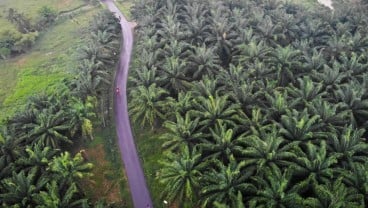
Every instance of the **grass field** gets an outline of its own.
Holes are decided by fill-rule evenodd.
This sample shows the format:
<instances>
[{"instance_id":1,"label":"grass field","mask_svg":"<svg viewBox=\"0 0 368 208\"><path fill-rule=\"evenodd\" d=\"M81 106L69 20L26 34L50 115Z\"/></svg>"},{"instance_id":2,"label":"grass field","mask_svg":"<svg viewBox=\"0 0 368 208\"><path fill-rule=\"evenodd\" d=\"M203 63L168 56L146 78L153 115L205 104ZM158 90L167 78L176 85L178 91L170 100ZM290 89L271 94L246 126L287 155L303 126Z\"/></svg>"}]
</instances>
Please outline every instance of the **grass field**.
<instances>
[{"instance_id":1,"label":"grass field","mask_svg":"<svg viewBox=\"0 0 368 208\"><path fill-rule=\"evenodd\" d=\"M30 18L34 21L37 18L39 9L44 6L47 6L54 9L58 12L70 9L75 8L83 4L84 4L83 0L1 0L0 3L0 32L9 29L14 29L14 26L6 20L6 12L9 8L13 8L24 14Z\"/></svg>"},{"instance_id":2,"label":"grass field","mask_svg":"<svg viewBox=\"0 0 368 208\"><path fill-rule=\"evenodd\" d=\"M77 47L83 43L82 38L86 32L84 30L94 14L96 14L99 8L95 8L87 12L75 16L73 22L69 19L64 20L49 28L43 33L30 52L8 60L0 61L0 120L10 115L24 103L27 97L41 91L48 89L59 82L63 78L69 76L70 71L76 65Z\"/></svg>"}]
</instances>

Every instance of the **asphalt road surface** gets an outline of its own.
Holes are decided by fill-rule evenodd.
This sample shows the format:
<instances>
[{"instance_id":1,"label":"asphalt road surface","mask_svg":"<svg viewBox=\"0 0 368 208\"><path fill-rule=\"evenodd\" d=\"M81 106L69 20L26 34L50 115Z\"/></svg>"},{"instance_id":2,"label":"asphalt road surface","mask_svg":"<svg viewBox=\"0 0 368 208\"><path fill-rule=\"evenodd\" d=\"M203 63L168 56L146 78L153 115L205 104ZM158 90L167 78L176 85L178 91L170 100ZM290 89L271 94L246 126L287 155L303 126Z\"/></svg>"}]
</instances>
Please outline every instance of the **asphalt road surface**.
<instances>
[{"instance_id":1,"label":"asphalt road surface","mask_svg":"<svg viewBox=\"0 0 368 208\"><path fill-rule=\"evenodd\" d=\"M118 142L127 177L133 202L135 208L151 208L153 207L151 198L147 186L141 165L136 149L131 129L130 122L128 115L126 89L129 66L133 44L133 23L127 21L124 16L116 6L112 0L101 0L115 16L119 19L122 30L122 37L123 37L120 55L119 67L116 74L115 81L115 87L120 90L115 93L115 101L114 105L115 111L116 129L118 138Z\"/></svg>"}]
</instances>

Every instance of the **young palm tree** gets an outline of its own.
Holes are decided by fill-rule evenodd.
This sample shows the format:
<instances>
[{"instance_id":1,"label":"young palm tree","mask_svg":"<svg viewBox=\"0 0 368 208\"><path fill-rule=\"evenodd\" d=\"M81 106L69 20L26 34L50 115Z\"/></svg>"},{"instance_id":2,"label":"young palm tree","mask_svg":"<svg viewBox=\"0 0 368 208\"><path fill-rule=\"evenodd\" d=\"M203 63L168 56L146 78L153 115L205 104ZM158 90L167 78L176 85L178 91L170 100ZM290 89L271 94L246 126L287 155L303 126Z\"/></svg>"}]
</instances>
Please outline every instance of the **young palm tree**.
<instances>
[{"instance_id":1,"label":"young palm tree","mask_svg":"<svg viewBox=\"0 0 368 208\"><path fill-rule=\"evenodd\" d=\"M367 172L368 166L367 162L363 163L351 163L348 165L352 168L349 170L342 170L343 181L348 187L352 187L356 189L358 193L364 196L364 204L368 206L368 176Z\"/></svg>"},{"instance_id":2,"label":"young palm tree","mask_svg":"<svg viewBox=\"0 0 368 208\"><path fill-rule=\"evenodd\" d=\"M232 201L232 204L228 205L220 203L216 201L214 203L214 207L217 208L244 208L246 207L244 202L243 199L242 193L239 191L237 195L237 197L235 201Z\"/></svg>"},{"instance_id":3,"label":"young palm tree","mask_svg":"<svg viewBox=\"0 0 368 208\"><path fill-rule=\"evenodd\" d=\"M35 202L37 203L37 207L61 208L67 208L88 207L87 199L83 198L81 198L80 193L75 183L73 183L66 188L65 187L66 191L63 191L58 183L54 180L47 184L46 185L46 191L42 191L36 194L32 197Z\"/></svg>"},{"instance_id":4,"label":"young palm tree","mask_svg":"<svg viewBox=\"0 0 368 208\"><path fill-rule=\"evenodd\" d=\"M297 157L294 161L295 165L292 166L295 171L295 175L304 180L305 181L300 183L311 183L315 184L322 183L326 183L333 180L334 174L336 170L332 167L338 162L336 155L328 155L326 142L322 140L320 146L317 146L309 142L306 145L306 149L305 153L301 148L297 152Z\"/></svg>"},{"instance_id":5,"label":"young palm tree","mask_svg":"<svg viewBox=\"0 0 368 208\"><path fill-rule=\"evenodd\" d=\"M300 72L300 66L301 62L300 61L302 57L300 51L293 48L289 45L286 47L282 47L278 46L275 50L272 51L270 57L267 61L268 61L270 65L273 65L275 70L277 74L278 80L280 86L285 86L291 82L294 83Z\"/></svg>"},{"instance_id":6,"label":"young palm tree","mask_svg":"<svg viewBox=\"0 0 368 208\"><path fill-rule=\"evenodd\" d=\"M161 162L163 166L158 176L161 183L165 184L165 187L162 193L163 198L171 203L177 202L182 203L188 207L196 203L198 194L198 190L201 186L200 179L202 176L202 170L206 165L206 163L202 163L201 154L197 151L197 147L190 150L187 146L183 146L183 148L180 154L175 154L169 153L167 156L167 160Z\"/></svg>"},{"instance_id":7,"label":"young palm tree","mask_svg":"<svg viewBox=\"0 0 368 208\"><path fill-rule=\"evenodd\" d=\"M352 123L354 128L355 127L363 127L367 126L366 118L368 114L368 98L366 98L366 89L360 84L356 82L355 82L350 85L341 85L337 91L335 91L335 97L336 101L341 103L341 105L342 105L340 109L343 111L348 111L349 113L350 119L350 123Z\"/></svg>"},{"instance_id":8,"label":"young palm tree","mask_svg":"<svg viewBox=\"0 0 368 208\"><path fill-rule=\"evenodd\" d=\"M48 146L43 148L40 144L36 144L32 146L27 146L25 150L26 154L18 159L15 163L17 164L15 165L21 166L22 170L30 170L35 169L39 172L37 173L42 173L46 172L49 162L51 162L53 157L58 153L58 150L52 148Z\"/></svg>"},{"instance_id":9,"label":"young palm tree","mask_svg":"<svg viewBox=\"0 0 368 208\"><path fill-rule=\"evenodd\" d=\"M208 47L205 45L204 45L197 47L193 47L193 50L188 57L188 61L189 67L188 67L191 72L193 79L196 80L200 79L205 75L212 77L216 74L217 74L220 69L220 63L219 59L215 53L214 48Z\"/></svg>"},{"instance_id":10,"label":"young palm tree","mask_svg":"<svg viewBox=\"0 0 368 208\"><path fill-rule=\"evenodd\" d=\"M307 198L304 203L304 206L309 208L323 208L327 207L342 208L346 207L357 208L361 208L363 204L363 195L357 193L353 188L349 188L344 185L341 178L340 178L333 182L332 181L322 185L316 184L314 186L314 192L316 196L315 198Z\"/></svg>"},{"instance_id":11,"label":"young palm tree","mask_svg":"<svg viewBox=\"0 0 368 208\"><path fill-rule=\"evenodd\" d=\"M233 104L229 101L228 96L220 96L216 95L214 96L210 96L207 98L201 96L195 99L195 110L192 111L199 116L200 120L200 125L202 125L204 129L207 129L215 126L216 123L221 122L232 127L235 127L237 123L241 120L243 115L241 113L239 104Z\"/></svg>"},{"instance_id":12,"label":"young palm tree","mask_svg":"<svg viewBox=\"0 0 368 208\"><path fill-rule=\"evenodd\" d=\"M267 117L277 122L280 122L281 116L286 114L286 109L287 109L291 108L294 102L295 101L291 101L291 102L287 99L289 98L287 92L280 92L275 90L273 94L266 93L265 96L267 101L266 104L268 109L267 112Z\"/></svg>"},{"instance_id":13,"label":"young palm tree","mask_svg":"<svg viewBox=\"0 0 368 208\"><path fill-rule=\"evenodd\" d=\"M210 171L203 175L203 185L201 189L202 207L213 207L214 202L228 204L228 205L233 204L237 201L237 195L239 192L248 194L255 192L256 188L251 184L247 183L250 177L254 173L251 171L243 171L244 166L244 162L237 163L234 158L231 158L229 164L226 166L221 162L217 160L216 161L213 167Z\"/></svg>"},{"instance_id":14,"label":"young palm tree","mask_svg":"<svg viewBox=\"0 0 368 208\"><path fill-rule=\"evenodd\" d=\"M73 158L68 151L60 154L60 156L54 157L52 161L49 164L49 168L53 174L53 178L60 181L61 184L69 184L77 179L79 179L83 178L87 176L91 176L90 170L92 169L93 165L90 163L85 163L81 153L77 153Z\"/></svg>"},{"instance_id":15,"label":"young palm tree","mask_svg":"<svg viewBox=\"0 0 368 208\"><path fill-rule=\"evenodd\" d=\"M165 89L169 89L175 95L181 91L186 91L186 90L190 85L191 78L187 76L188 74L188 69L186 66L186 62L178 57L173 56L165 58L162 68L161 70L160 68L160 76L161 76L164 83L163 82L163 87L165 87Z\"/></svg>"},{"instance_id":16,"label":"young palm tree","mask_svg":"<svg viewBox=\"0 0 368 208\"><path fill-rule=\"evenodd\" d=\"M257 172L262 172L266 167L277 166L280 168L285 167L292 165L297 156L294 152L294 150L298 145L299 142L296 141L287 143L279 134L278 129L274 126L270 128L261 129L257 134L253 134L245 137L239 141L245 146L245 150L241 151L242 158L246 166L250 166L257 170Z\"/></svg>"},{"instance_id":17,"label":"young palm tree","mask_svg":"<svg viewBox=\"0 0 368 208\"><path fill-rule=\"evenodd\" d=\"M344 128L341 133L338 131L327 140L328 144L328 149L332 154L336 154L338 158L339 164L344 168L348 167L349 162L365 162L368 157L368 144L364 141L363 136L365 129L354 129L350 126Z\"/></svg>"},{"instance_id":18,"label":"young palm tree","mask_svg":"<svg viewBox=\"0 0 368 208\"><path fill-rule=\"evenodd\" d=\"M87 97L86 101L83 103L80 99L74 98L73 97L70 106L70 110L71 118L70 122L72 126L71 131L71 136L74 136L77 132L81 132L82 139L89 137L91 139L93 139L93 128L91 119L95 117L97 115L93 112L94 106L92 97Z\"/></svg>"},{"instance_id":19,"label":"young palm tree","mask_svg":"<svg viewBox=\"0 0 368 208\"><path fill-rule=\"evenodd\" d=\"M294 109L292 111L288 110L286 115L282 115L280 124L278 124L280 128L280 132L284 137L286 139L290 141L307 141L320 138L325 138L329 134L326 132L319 132L320 127L319 118L318 114L312 116L308 114L306 110L300 113Z\"/></svg>"},{"instance_id":20,"label":"young palm tree","mask_svg":"<svg viewBox=\"0 0 368 208\"><path fill-rule=\"evenodd\" d=\"M157 123L159 118L164 119L165 115L163 111L165 102L164 103L165 98L169 93L164 89L155 85L157 84L153 84L148 87L143 86L139 86L131 91L131 96L132 98L129 104L130 106L129 111L131 115L134 122L140 122L143 126L147 123L153 128Z\"/></svg>"},{"instance_id":21,"label":"young palm tree","mask_svg":"<svg viewBox=\"0 0 368 208\"><path fill-rule=\"evenodd\" d=\"M338 111L338 107L340 107L340 105L330 103L321 99L316 99L307 105L309 115L318 115L320 120L322 124L321 129L323 131L328 131L329 127L333 126L335 128L343 128L343 126L347 125L349 117L348 116L348 112L346 111Z\"/></svg>"},{"instance_id":22,"label":"young palm tree","mask_svg":"<svg viewBox=\"0 0 368 208\"><path fill-rule=\"evenodd\" d=\"M203 43L207 37L211 36L211 31L209 14L210 12L207 6L206 7L206 2L200 2L190 1L185 5L184 6L182 14L184 20L184 24L183 25L184 29L187 33L187 39L194 45L199 45Z\"/></svg>"},{"instance_id":23,"label":"young palm tree","mask_svg":"<svg viewBox=\"0 0 368 208\"><path fill-rule=\"evenodd\" d=\"M67 143L71 144L72 142L67 135L68 131L71 127L68 120L69 119L67 113L63 111L60 111L53 115L50 111L43 111L45 112L40 112L37 116L34 124L29 124L32 129L29 133L29 136L27 140L30 144L40 144L45 147L50 146L54 148L58 148L61 144L65 144Z\"/></svg>"},{"instance_id":24,"label":"young palm tree","mask_svg":"<svg viewBox=\"0 0 368 208\"><path fill-rule=\"evenodd\" d=\"M13 172L12 178L8 178L1 181L1 186L0 197L2 200L2 206L9 207L31 207L34 203L32 198L34 194L36 194L45 187L46 183L50 180L46 177L39 177L36 173L35 169L28 172L22 171L18 173Z\"/></svg>"},{"instance_id":25,"label":"young palm tree","mask_svg":"<svg viewBox=\"0 0 368 208\"><path fill-rule=\"evenodd\" d=\"M17 138L16 135L14 128L10 127L2 127L0 131L0 136L3 140L0 140L0 157L3 161L5 163L12 163L16 161L21 155L23 148L21 144L22 140L22 139Z\"/></svg>"},{"instance_id":26,"label":"young palm tree","mask_svg":"<svg viewBox=\"0 0 368 208\"><path fill-rule=\"evenodd\" d=\"M303 199L298 192L298 186L293 186L292 180L292 173L290 169L282 171L276 166L272 165L272 166L266 169L264 173L264 177L257 176L253 177L254 182L257 190L256 195L250 199L249 203L249 207L259 207L282 208L297 208L302 207Z\"/></svg>"},{"instance_id":27,"label":"young palm tree","mask_svg":"<svg viewBox=\"0 0 368 208\"><path fill-rule=\"evenodd\" d=\"M301 109L306 108L304 107L315 99L321 99L322 96L326 95L326 92L323 92L322 89L323 85L320 83L315 83L307 76L306 76L302 78L304 79L298 78L298 82L299 86L298 87L290 86L287 89L290 96L295 104L294 106L298 109Z\"/></svg>"},{"instance_id":28,"label":"young palm tree","mask_svg":"<svg viewBox=\"0 0 368 208\"><path fill-rule=\"evenodd\" d=\"M195 144L197 144L203 140L206 135L199 131L199 118L193 118L190 112L187 112L183 118L180 114L176 114L176 122L170 121L166 121L163 125L169 132L164 134L160 137L165 140L162 147L174 150L178 150L183 145L189 148L189 150L193 149Z\"/></svg>"},{"instance_id":29,"label":"young palm tree","mask_svg":"<svg viewBox=\"0 0 368 208\"><path fill-rule=\"evenodd\" d=\"M243 135L237 136L232 129L227 128L226 125L219 121L216 125L214 129L210 129L211 134L208 138L203 140L203 142L198 145L200 147L205 158L211 158L216 159L226 164L230 161L231 158L234 158L234 156L238 156L244 149L240 142L243 138Z\"/></svg>"},{"instance_id":30,"label":"young palm tree","mask_svg":"<svg viewBox=\"0 0 368 208\"><path fill-rule=\"evenodd\" d=\"M238 64L244 66L249 66L251 62L252 63L253 63L258 60L263 60L267 59L271 51L270 46L266 45L264 41L259 41L257 42L253 41L248 44L244 44L237 46L237 50L239 50L239 54L236 56L234 56L234 62Z\"/></svg>"}]
</instances>

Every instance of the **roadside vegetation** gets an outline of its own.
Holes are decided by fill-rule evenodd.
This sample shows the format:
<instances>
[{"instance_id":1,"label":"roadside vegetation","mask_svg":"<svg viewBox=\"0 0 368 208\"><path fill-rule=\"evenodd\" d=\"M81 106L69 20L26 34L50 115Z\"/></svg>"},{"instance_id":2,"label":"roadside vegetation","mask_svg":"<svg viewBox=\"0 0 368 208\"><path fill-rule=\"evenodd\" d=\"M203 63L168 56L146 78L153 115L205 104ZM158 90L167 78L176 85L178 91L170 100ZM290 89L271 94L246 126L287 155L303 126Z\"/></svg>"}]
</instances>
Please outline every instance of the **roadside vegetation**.
<instances>
[{"instance_id":1,"label":"roadside vegetation","mask_svg":"<svg viewBox=\"0 0 368 208\"><path fill-rule=\"evenodd\" d=\"M113 162L107 162L104 157L105 148L101 147L104 143L109 150L116 149L114 143L114 135L108 134L101 130L111 123L110 107L112 102L111 85L118 56L120 43L120 27L113 15L106 11L93 15L87 12L85 20L76 18L71 19L79 24L78 20L87 22L87 17L93 17L89 27L85 27L81 33L85 38L83 43L72 46L72 50L66 51L70 45L63 49L63 36L53 44L52 40L56 38L47 36L55 32L65 32L66 25L50 25L53 29L45 32L43 37L39 41L47 41L47 45L36 44L31 53L17 59L20 63L13 65L7 62L2 62L3 66L22 67L22 58L27 58L28 68L20 70L14 76L18 77L18 81L15 86L15 93L8 94L4 100L4 105L9 106L13 105L3 118L0 135L0 207L120 207L129 202L122 202L120 193L125 193L121 188L124 184L123 175L113 173L121 170L121 165L116 157L117 151L109 153L105 156ZM101 163L105 169L96 170L91 162L97 162ZM41 58L43 51L53 48L49 56ZM68 52L79 55L74 60L66 56ZM95 195L96 191L103 191L104 195ZM97 150L91 150L93 141ZM100 130L99 134L94 133L95 129ZM79 151L80 145L86 148ZM67 34L71 37L78 34ZM109 196L107 191L112 191ZM85 187L91 188L86 191Z\"/></svg>"},{"instance_id":2,"label":"roadside vegetation","mask_svg":"<svg viewBox=\"0 0 368 208\"><path fill-rule=\"evenodd\" d=\"M306 9L303 5L279 1L258 0L244 1L142 0L136 2L132 10L132 18L138 21L135 55L130 73L129 105L132 121L138 125L149 127L141 137L160 139L162 146L151 150L158 163L156 167L149 166L147 175L156 207L162 207L164 199L173 207L359 207L368 207L368 146L367 141L368 93L367 88L368 68L368 23L367 6L360 2L335 4L333 12L324 6L315 4Z\"/></svg>"}]
</instances>

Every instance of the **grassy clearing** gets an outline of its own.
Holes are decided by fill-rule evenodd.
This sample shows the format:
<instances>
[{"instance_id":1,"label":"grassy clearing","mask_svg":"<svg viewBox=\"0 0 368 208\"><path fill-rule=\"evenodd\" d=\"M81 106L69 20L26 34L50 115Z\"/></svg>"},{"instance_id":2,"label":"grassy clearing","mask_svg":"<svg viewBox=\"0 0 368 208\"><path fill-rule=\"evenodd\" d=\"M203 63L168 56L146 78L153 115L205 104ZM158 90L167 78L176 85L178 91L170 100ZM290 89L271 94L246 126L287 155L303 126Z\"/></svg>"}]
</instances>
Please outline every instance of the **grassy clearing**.
<instances>
[{"instance_id":1,"label":"grassy clearing","mask_svg":"<svg viewBox=\"0 0 368 208\"><path fill-rule=\"evenodd\" d=\"M147 182L151 195L154 205L154 207L163 207L163 203L161 199L160 195L163 189L163 187L156 178L157 173L162 168L158 161L163 159L162 141L158 137L163 133L159 131L154 133L150 128L142 129L139 126L134 129L137 147L142 163Z\"/></svg>"},{"instance_id":2,"label":"grassy clearing","mask_svg":"<svg viewBox=\"0 0 368 208\"><path fill-rule=\"evenodd\" d=\"M0 62L0 120L12 114L24 104L27 97L45 90L53 90L50 87L54 86L64 78L70 76L69 72L74 68L76 64L77 49L83 42L80 37L84 37L86 33L85 29L94 14L95 14L101 9L95 8L87 12L76 16L73 20L67 19L51 27L43 33L30 52L17 57Z\"/></svg>"},{"instance_id":3,"label":"grassy clearing","mask_svg":"<svg viewBox=\"0 0 368 208\"><path fill-rule=\"evenodd\" d=\"M29 17L34 21L37 18L39 9L44 6L50 7L54 9L58 12L63 11L80 6L80 5L84 4L83 0L1 0L0 3L0 32L5 30L12 29L15 27L6 20L6 11L10 8L14 8L20 12L25 14Z\"/></svg>"},{"instance_id":4,"label":"grassy clearing","mask_svg":"<svg viewBox=\"0 0 368 208\"><path fill-rule=\"evenodd\" d=\"M130 10L133 5L134 4L130 1L125 1L119 0L121 1L116 1L117 5L116 3L117 6L120 10L127 18L128 20L132 17L131 16Z\"/></svg>"},{"instance_id":5,"label":"grassy clearing","mask_svg":"<svg viewBox=\"0 0 368 208\"><path fill-rule=\"evenodd\" d=\"M50 7L54 9L58 12L68 10L72 8L75 8L83 4L84 4L83 0L26 0L28 1L22 0L1 0L0 3L0 11L3 11L9 8L13 8L28 15L31 18L36 18L38 14L38 11L41 7L46 6Z\"/></svg>"}]
</instances>

